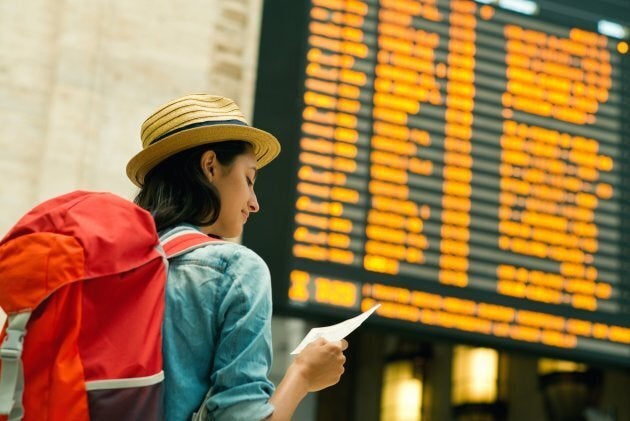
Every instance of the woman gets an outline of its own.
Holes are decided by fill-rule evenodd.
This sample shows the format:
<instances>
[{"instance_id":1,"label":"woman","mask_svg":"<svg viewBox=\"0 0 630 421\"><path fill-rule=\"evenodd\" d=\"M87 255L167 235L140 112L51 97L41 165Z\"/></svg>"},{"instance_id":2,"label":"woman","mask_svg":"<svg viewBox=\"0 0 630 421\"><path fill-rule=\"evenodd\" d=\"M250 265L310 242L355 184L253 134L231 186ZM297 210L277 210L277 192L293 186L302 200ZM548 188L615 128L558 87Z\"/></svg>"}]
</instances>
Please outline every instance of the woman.
<instances>
[{"instance_id":1,"label":"woman","mask_svg":"<svg viewBox=\"0 0 630 421\"><path fill-rule=\"evenodd\" d=\"M213 420L288 420L305 394L337 383L343 371L345 342L331 343L321 340L310 345L294 360L276 390L267 377L271 362L271 287L269 271L262 259L246 247L228 242L216 242L173 259L170 264L166 290L166 303L163 336L165 383L165 408L167 420L188 420L199 407ZM143 150L130 161L127 167L128 177L141 188L135 202L152 213L160 234L175 234L180 230L193 227L216 239L239 237L249 216L260 209L253 187L259 169L275 158L281 149L278 141L270 134L249 126L235 102L223 97L200 94L182 97L166 104L147 119L142 127Z\"/></svg>"}]
</instances>

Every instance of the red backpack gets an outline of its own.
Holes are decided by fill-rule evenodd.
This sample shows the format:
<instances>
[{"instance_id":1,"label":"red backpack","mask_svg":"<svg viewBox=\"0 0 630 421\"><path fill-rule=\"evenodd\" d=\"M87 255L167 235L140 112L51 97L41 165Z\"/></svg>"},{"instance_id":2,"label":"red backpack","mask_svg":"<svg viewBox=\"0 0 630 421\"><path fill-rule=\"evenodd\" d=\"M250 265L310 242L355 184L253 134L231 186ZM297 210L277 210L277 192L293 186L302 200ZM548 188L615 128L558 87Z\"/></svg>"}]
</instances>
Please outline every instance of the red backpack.
<instances>
[{"instance_id":1,"label":"red backpack","mask_svg":"<svg viewBox=\"0 0 630 421\"><path fill-rule=\"evenodd\" d=\"M172 235L161 244L151 215L131 202L108 193L91 193L78 191L49 200L34 208L19 221L0 243L0 306L8 315L7 329L0 323L0 359L0 414L9 415L9 419L62 421L162 419L162 340L161 331L164 308L164 289L167 271L166 256L173 257L211 242L210 238L192 229Z\"/></svg>"}]
</instances>

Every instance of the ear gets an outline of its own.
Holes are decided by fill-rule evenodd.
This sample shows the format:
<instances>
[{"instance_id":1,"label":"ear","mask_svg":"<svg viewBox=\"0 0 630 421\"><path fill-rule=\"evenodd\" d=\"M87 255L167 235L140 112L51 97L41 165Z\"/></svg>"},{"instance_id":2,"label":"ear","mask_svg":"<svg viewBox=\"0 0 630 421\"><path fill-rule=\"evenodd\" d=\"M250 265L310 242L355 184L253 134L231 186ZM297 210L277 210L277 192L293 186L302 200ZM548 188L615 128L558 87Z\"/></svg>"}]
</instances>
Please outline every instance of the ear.
<instances>
[{"instance_id":1,"label":"ear","mask_svg":"<svg viewBox=\"0 0 630 421\"><path fill-rule=\"evenodd\" d=\"M200 161L200 163L202 170L211 183L215 179L217 172L217 168L218 162L215 151L209 150L202 154Z\"/></svg>"}]
</instances>

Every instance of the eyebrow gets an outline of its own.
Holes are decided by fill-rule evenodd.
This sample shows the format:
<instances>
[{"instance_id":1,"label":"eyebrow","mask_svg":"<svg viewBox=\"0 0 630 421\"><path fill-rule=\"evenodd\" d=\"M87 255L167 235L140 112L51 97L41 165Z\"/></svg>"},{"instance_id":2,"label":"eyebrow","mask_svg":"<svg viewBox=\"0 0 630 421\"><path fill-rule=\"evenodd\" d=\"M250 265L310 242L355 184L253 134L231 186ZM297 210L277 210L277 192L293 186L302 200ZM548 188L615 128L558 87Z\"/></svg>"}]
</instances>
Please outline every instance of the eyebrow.
<instances>
[{"instance_id":1,"label":"eyebrow","mask_svg":"<svg viewBox=\"0 0 630 421\"><path fill-rule=\"evenodd\" d=\"M254 180L256 179L258 172L257 168L255 167L257 166L251 166L248 168L254 170Z\"/></svg>"}]
</instances>

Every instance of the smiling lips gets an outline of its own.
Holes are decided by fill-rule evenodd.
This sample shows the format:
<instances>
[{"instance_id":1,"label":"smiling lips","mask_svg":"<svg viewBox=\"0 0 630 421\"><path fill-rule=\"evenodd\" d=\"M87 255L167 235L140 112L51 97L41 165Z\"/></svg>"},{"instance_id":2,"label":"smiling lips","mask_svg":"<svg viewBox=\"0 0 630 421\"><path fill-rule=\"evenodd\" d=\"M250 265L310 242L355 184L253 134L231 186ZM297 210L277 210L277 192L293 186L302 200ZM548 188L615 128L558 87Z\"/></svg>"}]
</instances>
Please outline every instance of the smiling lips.
<instances>
[{"instance_id":1,"label":"smiling lips","mask_svg":"<svg viewBox=\"0 0 630 421\"><path fill-rule=\"evenodd\" d=\"M249 214L247 212L243 211L242 212L242 213L244 217L245 222L247 221Z\"/></svg>"}]
</instances>

